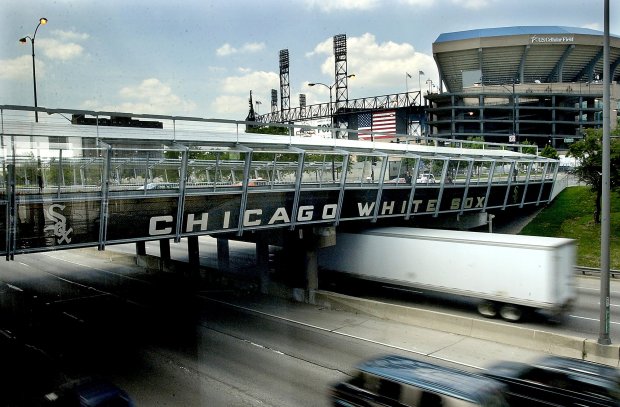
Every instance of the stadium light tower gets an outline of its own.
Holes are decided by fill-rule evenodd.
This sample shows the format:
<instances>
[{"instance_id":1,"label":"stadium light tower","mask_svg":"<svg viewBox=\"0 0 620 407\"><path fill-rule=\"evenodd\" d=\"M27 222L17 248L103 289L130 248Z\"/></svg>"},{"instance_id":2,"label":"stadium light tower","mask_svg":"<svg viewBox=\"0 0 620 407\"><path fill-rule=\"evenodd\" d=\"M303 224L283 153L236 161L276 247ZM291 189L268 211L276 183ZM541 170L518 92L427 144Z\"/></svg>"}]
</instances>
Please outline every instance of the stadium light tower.
<instances>
[{"instance_id":1,"label":"stadium light tower","mask_svg":"<svg viewBox=\"0 0 620 407\"><path fill-rule=\"evenodd\" d=\"M33 76L34 96L35 118L35 122L38 122L37 99L36 75L35 62L35 40L37 32L40 26L48 23L48 19L43 17L39 19L39 22L36 27L34 33L31 38L29 35L19 39L20 43L26 44L29 39L31 43L32 55L32 70Z\"/></svg>"}]
</instances>

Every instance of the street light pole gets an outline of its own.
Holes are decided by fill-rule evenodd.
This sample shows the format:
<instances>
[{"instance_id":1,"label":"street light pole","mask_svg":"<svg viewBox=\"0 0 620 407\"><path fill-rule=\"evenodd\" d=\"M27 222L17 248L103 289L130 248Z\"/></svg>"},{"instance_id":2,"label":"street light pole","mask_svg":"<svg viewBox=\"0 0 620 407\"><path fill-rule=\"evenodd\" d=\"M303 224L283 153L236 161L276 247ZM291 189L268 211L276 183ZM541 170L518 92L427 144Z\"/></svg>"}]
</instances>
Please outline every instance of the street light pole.
<instances>
[{"instance_id":1,"label":"street light pole","mask_svg":"<svg viewBox=\"0 0 620 407\"><path fill-rule=\"evenodd\" d=\"M308 86L312 87L313 86L320 85L325 87L329 89L329 106L330 126L330 132L332 136L332 138L334 138L334 134L332 129L331 128L333 128L333 117L332 96L332 90L336 83L332 84L331 86L323 83L317 82L313 83L309 83Z\"/></svg>"},{"instance_id":2,"label":"street light pole","mask_svg":"<svg viewBox=\"0 0 620 407\"><path fill-rule=\"evenodd\" d=\"M35 40L37 32L40 26L47 24L48 20L47 18L40 18L32 37L28 36L24 37L19 40L20 42L25 44L29 39L31 43L32 55L32 66L33 80L34 96L35 118L35 122L38 122L37 99L36 75L35 58Z\"/></svg>"},{"instance_id":3,"label":"street light pole","mask_svg":"<svg viewBox=\"0 0 620 407\"><path fill-rule=\"evenodd\" d=\"M315 82L313 83L308 83L308 86L312 87L318 85L324 86L325 87L329 89L329 108L330 124L330 128L332 128L333 129L334 125L333 114L332 91L333 87L338 83L336 82L331 85L328 85L324 83L319 82ZM349 78L355 77L355 74L350 74L346 77ZM332 138L334 138L334 134L333 130L331 130Z\"/></svg>"},{"instance_id":4,"label":"street light pole","mask_svg":"<svg viewBox=\"0 0 620 407\"><path fill-rule=\"evenodd\" d=\"M515 138L515 142L518 142L516 132L516 103L515 84L515 80L513 77L512 84L512 94L513 112L513 116L512 131L513 135Z\"/></svg>"},{"instance_id":5,"label":"street light pole","mask_svg":"<svg viewBox=\"0 0 620 407\"><path fill-rule=\"evenodd\" d=\"M518 142L517 138L516 129L516 101L515 82L516 82L514 77L512 80L512 135L510 136L514 137L514 142ZM498 85L509 91L511 90L503 84L501 83ZM485 83L481 81L483 85Z\"/></svg>"},{"instance_id":6,"label":"street light pole","mask_svg":"<svg viewBox=\"0 0 620 407\"><path fill-rule=\"evenodd\" d=\"M602 345L611 345L610 330L610 236L610 170L610 156L611 152L610 141L610 105L611 101L610 88L611 83L609 17L609 0L604 0L604 42L603 65L603 128L602 151L602 182L601 213L601 255L600 266L601 270L600 285L599 333L598 343Z\"/></svg>"}]
</instances>

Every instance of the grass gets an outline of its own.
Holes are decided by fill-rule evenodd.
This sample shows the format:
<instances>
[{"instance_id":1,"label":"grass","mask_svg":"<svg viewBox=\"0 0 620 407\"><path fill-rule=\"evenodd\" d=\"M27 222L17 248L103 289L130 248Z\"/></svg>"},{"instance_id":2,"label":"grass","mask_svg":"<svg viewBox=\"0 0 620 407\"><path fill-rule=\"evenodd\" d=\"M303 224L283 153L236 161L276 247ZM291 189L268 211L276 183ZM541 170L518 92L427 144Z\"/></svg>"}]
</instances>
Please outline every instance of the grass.
<instances>
[{"instance_id":1,"label":"grass","mask_svg":"<svg viewBox=\"0 0 620 407\"><path fill-rule=\"evenodd\" d=\"M577 265L582 266L600 268L600 249L601 225L594 222L594 202L595 194L588 187L582 186L568 187L558 195L552 203L545 208L521 231L521 235L530 235L571 238L577 240ZM620 199L616 193L612 193L610 205L611 218L610 229L610 267L615 270L620 270Z\"/></svg>"}]
</instances>

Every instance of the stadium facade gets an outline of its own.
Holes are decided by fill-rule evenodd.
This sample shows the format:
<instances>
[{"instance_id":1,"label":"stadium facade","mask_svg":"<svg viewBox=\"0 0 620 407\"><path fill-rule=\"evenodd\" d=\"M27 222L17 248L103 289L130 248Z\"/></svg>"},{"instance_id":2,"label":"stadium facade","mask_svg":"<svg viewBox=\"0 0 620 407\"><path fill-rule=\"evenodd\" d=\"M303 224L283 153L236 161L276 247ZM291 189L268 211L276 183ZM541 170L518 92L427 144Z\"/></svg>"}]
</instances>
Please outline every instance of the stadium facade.
<instances>
[{"instance_id":1,"label":"stadium facade","mask_svg":"<svg viewBox=\"0 0 620 407\"><path fill-rule=\"evenodd\" d=\"M553 26L512 27L481 29L441 34L432 45L433 53L440 75L440 85L436 90L431 86L425 97L426 111L426 134L432 137L446 137L460 139L483 136L485 141L504 142L523 142L527 140L542 146L548 143L558 149L563 149L582 136L585 128L602 127L603 91L603 32L588 29ZM610 111L612 128L616 127L620 73L620 38L612 36L610 40L611 104Z\"/></svg>"}]
</instances>

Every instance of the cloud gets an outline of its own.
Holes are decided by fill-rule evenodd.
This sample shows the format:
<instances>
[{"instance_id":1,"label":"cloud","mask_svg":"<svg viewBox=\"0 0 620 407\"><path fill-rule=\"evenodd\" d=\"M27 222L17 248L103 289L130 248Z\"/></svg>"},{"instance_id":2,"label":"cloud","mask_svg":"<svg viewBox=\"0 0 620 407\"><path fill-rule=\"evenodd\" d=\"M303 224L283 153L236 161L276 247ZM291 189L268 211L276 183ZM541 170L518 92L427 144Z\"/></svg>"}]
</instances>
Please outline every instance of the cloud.
<instances>
[{"instance_id":1,"label":"cloud","mask_svg":"<svg viewBox=\"0 0 620 407\"><path fill-rule=\"evenodd\" d=\"M233 54L237 52L237 50L227 43L226 43L216 50L216 54L219 56L227 56Z\"/></svg>"},{"instance_id":2,"label":"cloud","mask_svg":"<svg viewBox=\"0 0 620 407\"><path fill-rule=\"evenodd\" d=\"M62 41L85 41L90 37L89 34L83 33L79 33L71 31L57 30L53 30L51 33L52 35Z\"/></svg>"},{"instance_id":3,"label":"cloud","mask_svg":"<svg viewBox=\"0 0 620 407\"><path fill-rule=\"evenodd\" d=\"M72 31L56 30L52 30L49 37L38 39L36 41L37 49L41 52L48 58L54 60L66 61L77 58L83 55L84 51L84 47L78 43L88 40L90 36L85 33L80 33Z\"/></svg>"},{"instance_id":4,"label":"cloud","mask_svg":"<svg viewBox=\"0 0 620 407\"><path fill-rule=\"evenodd\" d=\"M452 4L456 6L459 6L463 8L474 10L478 10L489 6L492 2L496 1L494 0L451 0Z\"/></svg>"},{"instance_id":5,"label":"cloud","mask_svg":"<svg viewBox=\"0 0 620 407\"><path fill-rule=\"evenodd\" d=\"M307 7L312 9L317 8L321 11L327 13L334 11L345 10L360 10L365 11L373 9L379 6L381 0L304 0Z\"/></svg>"},{"instance_id":6,"label":"cloud","mask_svg":"<svg viewBox=\"0 0 620 407\"><path fill-rule=\"evenodd\" d=\"M249 94L245 96L237 95L221 95L216 98L211 105L209 111L214 113L214 117L231 117L236 120L244 120L249 110Z\"/></svg>"},{"instance_id":7,"label":"cloud","mask_svg":"<svg viewBox=\"0 0 620 407\"><path fill-rule=\"evenodd\" d=\"M81 45L74 43L64 43L55 39L42 39L36 41L45 56L51 59L65 61L76 58L82 55L84 49Z\"/></svg>"},{"instance_id":8,"label":"cloud","mask_svg":"<svg viewBox=\"0 0 620 407\"><path fill-rule=\"evenodd\" d=\"M32 80L32 59L31 55L24 55L14 59L4 60L0 60L0 80ZM45 72L45 63L42 61L36 60L37 73L42 74Z\"/></svg>"},{"instance_id":9,"label":"cloud","mask_svg":"<svg viewBox=\"0 0 620 407\"><path fill-rule=\"evenodd\" d=\"M234 54L240 53L242 54L259 52L265 48L265 44L261 42L262 43L246 43L241 46L241 48L236 48L232 46L228 43L223 44L223 45L215 51L218 56L228 56Z\"/></svg>"},{"instance_id":10,"label":"cloud","mask_svg":"<svg viewBox=\"0 0 620 407\"><path fill-rule=\"evenodd\" d=\"M183 99L173 93L171 87L163 83L159 79L153 78L143 80L139 85L122 87L118 93L122 101L117 104L101 106L95 101L90 100L83 103L84 108L96 110L126 112L158 114L172 115L177 114L187 115L196 108L196 104L192 101Z\"/></svg>"},{"instance_id":11,"label":"cloud","mask_svg":"<svg viewBox=\"0 0 620 407\"><path fill-rule=\"evenodd\" d=\"M349 74L356 74L355 78L349 79L349 97L356 93L354 97L358 97L376 94L383 94L416 90L420 87L426 89L425 83L428 78L436 82L438 78L437 68L432 56L423 53L417 52L411 44L388 41L379 43L373 34L365 33L360 37L347 37L347 70ZM321 66L321 70L325 76L333 77L334 68L333 47L333 39L329 38L316 46L309 56L322 55L326 57ZM310 92L316 94L324 94L328 91L322 87L312 87ZM418 80L418 71L422 71L426 74L422 76ZM412 79L404 78L407 72L412 75Z\"/></svg>"},{"instance_id":12,"label":"cloud","mask_svg":"<svg viewBox=\"0 0 620 407\"><path fill-rule=\"evenodd\" d=\"M243 68L239 68L240 75L226 77L221 81L218 92L219 96L211 103L210 110L217 117L227 117L239 120L244 119L247 115L249 108L249 91L252 90L253 100L261 102L261 114L267 112L270 108L271 89L279 89L279 76L276 72L258 71L249 71Z\"/></svg>"},{"instance_id":13,"label":"cloud","mask_svg":"<svg viewBox=\"0 0 620 407\"><path fill-rule=\"evenodd\" d=\"M253 90L255 95L269 94L271 88L279 88L279 75L274 72L258 71L253 71L241 76L232 76L224 79L221 84L221 89L224 94L248 94L249 90Z\"/></svg>"},{"instance_id":14,"label":"cloud","mask_svg":"<svg viewBox=\"0 0 620 407\"><path fill-rule=\"evenodd\" d=\"M430 7L435 5L436 4L436 0L401 0L401 2L405 4L410 6L423 7Z\"/></svg>"}]
</instances>

